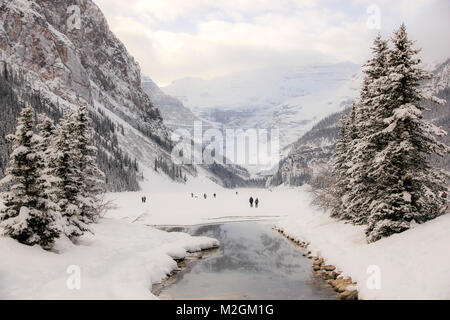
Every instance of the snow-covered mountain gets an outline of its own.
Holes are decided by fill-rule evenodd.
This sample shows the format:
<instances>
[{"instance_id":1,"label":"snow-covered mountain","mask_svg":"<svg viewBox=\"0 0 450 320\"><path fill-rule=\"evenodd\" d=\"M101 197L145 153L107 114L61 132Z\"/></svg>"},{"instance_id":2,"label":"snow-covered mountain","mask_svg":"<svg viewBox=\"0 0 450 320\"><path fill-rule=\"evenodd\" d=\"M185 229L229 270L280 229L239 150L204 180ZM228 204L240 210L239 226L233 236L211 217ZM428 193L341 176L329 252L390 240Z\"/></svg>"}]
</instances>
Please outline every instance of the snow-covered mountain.
<instances>
[{"instance_id":1,"label":"snow-covered mountain","mask_svg":"<svg viewBox=\"0 0 450 320\"><path fill-rule=\"evenodd\" d=\"M96 133L96 144L99 146L103 161L102 168L106 173L110 189L125 189L130 186L116 187L130 174L124 170L131 167L129 159L136 159L143 169L147 167L153 168L154 160L158 157L172 167L170 158L171 142L159 111L141 87L141 72L139 66L122 43L110 30L103 14L92 0L76 1L42 0L0 0L0 57L3 63L2 68L3 89L2 120L9 123L13 122L15 110L8 105L6 99L10 95L14 94L17 101L13 104L17 110L22 106L21 100L30 100L34 107L51 115L55 118L66 108L75 108L80 105L87 105L93 119ZM144 170L138 171L135 176L140 176ZM39 98L30 99L31 95Z\"/></svg>"},{"instance_id":2,"label":"snow-covered mountain","mask_svg":"<svg viewBox=\"0 0 450 320\"><path fill-rule=\"evenodd\" d=\"M164 123L169 129L174 130L180 128L186 128L190 129L194 124L195 121L201 121L201 119L194 114L191 110L185 107L181 101L169 95L165 94L151 78L147 76L142 76L142 88L148 95L153 105L158 108L161 113Z\"/></svg>"},{"instance_id":3,"label":"snow-covered mountain","mask_svg":"<svg viewBox=\"0 0 450 320\"><path fill-rule=\"evenodd\" d=\"M99 150L99 165L106 174L107 188L112 191L135 190L157 176L167 174L172 180L183 182L199 175L206 176L226 186L244 185L248 182L230 170L235 168L200 168L193 166L177 166L172 160L171 153L173 145L166 124L170 129L185 128L192 129L193 123L199 119L178 100L166 95L148 78L142 78L139 66L120 41L110 30L103 14L93 1L24 0L0 1L0 106L2 114L0 121L0 136L4 137L14 131L17 117L25 102L30 102L38 112L44 112L56 121L67 108L75 109L80 105L86 105L93 120L95 142ZM10 147L3 137L0 141L0 178L8 164ZM205 120L204 129L212 126ZM164 123L158 107L166 118Z\"/></svg>"},{"instance_id":4,"label":"snow-covered mountain","mask_svg":"<svg viewBox=\"0 0 450 320\"><path fill-rule=\"evenodd\" d=\"M197 115L201 117L229 128L280 128L281 148L288 146L301 136L322 118L336 111L343 110L358 93L361 79L358 66L348 62L336 64L324 64L295 67L275 67L243 72L233 74L208 80L189 78L174 81L171 85L161 88L164 92L179 99Z\"/></svg>"},{"instance_id":5,"label":"snow-covered mountain","mask_svg":"<svg viewBox=\"0 0 450 320\"><path fill-rule=\"evenodd\" d=\"M268 185L278 185L282 183L293 185L300 185L307 181L315 174L326 168L334 152L336 143L339 138L339 121L343 112L348 112L349 108L343 111L334 113L326 117L320 121L310 130L296 141L293 145L288 155L280 162L279 169L275 175L269 179ZM445 61L433 64L429 71L433 73L434 77L423 84L424 88L431 93L447 101L442 105L426 102L431 107L423 114L426 118L450 133L450 58ZM432 163L436 166L445 170L450 171L450 155L447 155L442 158L436 156L432 158ZM439 138L448 145L450 145L450 136Z\"/></svg>"},{"instance_id":6,"label":"snow-covered mountain","mask_svg":"<svg viewBox=\"0 0 450 320\"><path fill-rule=\"evenodd\" d=\"M201 124L203 133L212 128L221 130L221 125L201 118L197 116L189 109L185 107L181 101L164 93L151 78L143 76L142 81L142 88L149 96L152 102L160 111L162 115L164 123L171 132L182 134L177 129L187 130L187 137L183 136L194 141L194 124ZM237 165L232 164L228 163L199 164L195 166L198 173L203 176L218 184L228 188L253 186L258 187L264 186L266 180L253 177L247 169ZM208 142L206 141L198 141L202 149L207 148Z\"/></svg>"},{"instance_id":7,"label":"snow-covered mountain","mask_svg":"<svg viewBox=\"0 0 450 320\"><path fill-rule=\"evenodd\" d=\"M280 161L277 172L268 179L267 186L276 186L282 184L293 185L298 186L308 182L314 175L319 173L326 168L335 151L335 146L336 142L339 138L339 120L344 112L348 112L349 108L343 111L334 113L326 117L313 126L314 127L310 130L294 143L288 155Z\"/></svg>"}]
</instances>

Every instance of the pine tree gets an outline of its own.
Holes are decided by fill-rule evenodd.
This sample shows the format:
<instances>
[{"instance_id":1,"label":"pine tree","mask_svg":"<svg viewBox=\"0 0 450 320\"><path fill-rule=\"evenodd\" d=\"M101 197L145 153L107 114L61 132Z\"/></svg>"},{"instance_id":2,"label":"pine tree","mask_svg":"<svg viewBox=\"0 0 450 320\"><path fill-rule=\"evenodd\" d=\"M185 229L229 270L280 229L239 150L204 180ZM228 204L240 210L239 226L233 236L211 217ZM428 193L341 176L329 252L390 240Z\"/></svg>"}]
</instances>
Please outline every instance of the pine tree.
<instances>
[{"instance_id":1,"label":"pine tree","mask_svg":"<svg viewBox=\"0 0 450 320\"><path fill-rule=\"evenodd\" d=\"M37 128L41 139L39 147L40 151L46 153L51 145L53 145L55 136L56 128L54 123L50 118L43 114L39 114L38 117L39 123L38 121Z\"/></svg>"},{"instance_id":2,"label":"pine tree","mask_svg":"<svg viewBox=\"0 0 450 320\"><path fill-rule=\"evenodd\" d=\"M46 148L44 139L34 133L35 125L35 115L34 110L31 106L27 106L22 111L18 120L16 134L8 136L8 140L13 143L10 166L7 170L7 175L1 182L9 185L9 191L3 194L4 206L0 212L1 225L4 229L4 234L13 238L24 244L31 245L37 244L45 248L50 247L61 231L59 208L52 200L51 193L51 180L46 173L46 164L42 151Z\"/></svg>"},{"instance_id":3,"label":"pine tree","mask_svg":"<svg viewBox=\"0 0 450 320\"><path fill-rule=\"evenodd\" d=\"M57 213L60 232L63 230L62 224L61 209L58 204L59 185L60 181L56 175L55 152L55 144L56 128L53 121L45 115L42 114L38 116L39 122L37 127L40 138L37 147L38 151L40 154L38 165L39 165L39 181L42 181L42 190L45 190L45 197L51 206L50 209L54 211L56 215Z\"/></svg>"},{"instance_id":4,"label":"pine tree","mask_svg":"<svg viewBox=\"0 0 450 320\"><path fill-rule=\"evenodd\" d=\"M399 30L395 32L392 40L393 46L388 55L388 66L387 75L380 78L378 82L378 99L376 103L377 107L374 111L376 120L375 125L380 128L372 137L377 143L378 150L373 159L371 171L368 175L375 181L378 192L370 207L370 212L366 234L369 242L376 241L383 237L409 229L412 221L421 223L439 215L443 200L439 196L439 192L446 189L442 174L430 166L428 161L429 155L435 153L440 155L449 151L448 147L436 140L435 135L444 135L444 131L423 119L422 112L426 108L419 103L428 97L419 89L421 80L430 79L432 75L419 68L420 59L415 57L420 51L412 48L414 42L408 39L405 26L403 23Z\"/></svg>"},{"instance_id":5,"label":"pine tree","mask_svg":"<svg viewBox=\"0 0 450 320\"><path fill-rule=\"evenodd\" d=\"M58 198L58 204L61 208L61 212L64 222L64 232L68 238L73 239L82 235L86 232L93 232L88 225L90 221L83 214L79 201L80 193L83 186L82 175L79 164L80 155L78 147L77 136L78 129L73 112L67 109L57 128L57 135L55 143L55 174L60 181L58 187L59 191Z\"/></svg>"},{"instance_id":6,"label":"pine tree","mask_svg":"<svg viewBox=\"0 0 450 320\"><path fill-rule=\"evenodd\" d=\"M335 183L331 191L335 200L333 202L334 204L332 210L331 216L337 218L345 220L351 220L351 219L348 213L348 196L353 185L352 177L349 173L353 166L352 159L352 148L353 142L356 138L357 134L356 119L357 105L354 103L350 112L347 117L343 116L341 119L340 135L341 135L336 147L336 152L333 161L333 168L332 172Z\"/></svg>"},{"instance_id":7,"label":"pine tree","mask_svg":"<svg viewBox=\"0 0 450 320\"><path fill-rule=\"evenodd\" d=\"M351 165L347 173L351 176L351 185L348 192L345 218L356 224L363 224L367 222L368 216L368 209L373 201L377 196L377 187L370 175L370 171L372 167L371 163L377 150L377 140L375 134L380 127L375 116L380 104L383 105L383 92L379 88L382 84L387 73L387 64L388 42L383 40L379 34L375 39L372 49L373 57L367 61L363 68L365 75L360 93L360 98L355 108L355 132L349 145L349 157Z\"/></svg>"},{"instance_id":8,"label":"pine tree","mask_svg":"<svg viewBox=\"0 0 450 320\"><path fill-rule=\"evenodd\" d=\"M56 128L54 122L50 118L43 114L39 114L38 119L39 121L37 127L40 138L38 149L41 154L42 162L41 168L43 168L41 174L45 176L45 178L48 183L48 189L49 195L56 204L59 201L57 196L59 192L58 186L60 181L56 176L56 155L55 157L56 150L55 146L56 140Z\"/></svg>"},{"instance_id":9,"label":"pine tree","mask_svg":"<svg viewBox=\"0 0 450 320\"><path fill-rule=\"evenodd\" d=\"M98 219L100 214L99 209L102 203L102 196L104 193L104 175L98 167L97 164L97 149L93 144L93 133L86 107L82 106L77 111L75 122L75 139L78 156L77 163L79 168L78 169L81 175L80 180L81 188L78 194L78 200L81 210L81 214L87 224L88 223L96 222Z\"/></svg>"},{"instance_id":10,"label":"pine tree","mask_svg":"<svg viewBox=\"0 0 450 320\"><path fill-rule=\"evenodd\" d=\"M333 158L332 167L332 174L334 178L335 183L331 190L334 199L331 212L331 216L339 219L342 215L344 210L343 203L343 198L347 192L347 186L344 180L346 176L347 166L347 161L346 157L348 148L349 138L347 134L348 120L346 116L342 115L340 122L340 138L336 144L336 150ZM320 198L318 201L321 202Z\"/></svg>"}]
</instances>

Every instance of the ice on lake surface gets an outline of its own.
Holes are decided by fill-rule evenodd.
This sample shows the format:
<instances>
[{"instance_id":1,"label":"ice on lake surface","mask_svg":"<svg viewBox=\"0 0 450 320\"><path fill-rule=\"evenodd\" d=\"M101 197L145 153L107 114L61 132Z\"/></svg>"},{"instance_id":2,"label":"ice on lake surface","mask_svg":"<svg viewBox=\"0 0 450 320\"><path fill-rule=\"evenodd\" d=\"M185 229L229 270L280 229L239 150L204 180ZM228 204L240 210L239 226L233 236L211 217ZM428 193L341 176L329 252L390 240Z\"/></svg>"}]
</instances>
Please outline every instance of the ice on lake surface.
<instances>
[{"instance_id":1,"label":"ice on lake surface","mask_svg":"<svg viewBox=\"0 0 450 320\"><path fill-rule=\"evenodd\" d=\"M178 274L175 283L165 288L162 292L161 297L175 299L337 299L336 293L322 280L316 277L312 268L312 262L302 255L302 251L279 235L276 231L272 229L273 224L266 222L235 222L222 224L198 226L187 228L178 227L165 229L169 231L182 231L198 236L207 236L219 239L221 246L217 252L193 264L188 268Z\"/></svg>"}]
</instances>

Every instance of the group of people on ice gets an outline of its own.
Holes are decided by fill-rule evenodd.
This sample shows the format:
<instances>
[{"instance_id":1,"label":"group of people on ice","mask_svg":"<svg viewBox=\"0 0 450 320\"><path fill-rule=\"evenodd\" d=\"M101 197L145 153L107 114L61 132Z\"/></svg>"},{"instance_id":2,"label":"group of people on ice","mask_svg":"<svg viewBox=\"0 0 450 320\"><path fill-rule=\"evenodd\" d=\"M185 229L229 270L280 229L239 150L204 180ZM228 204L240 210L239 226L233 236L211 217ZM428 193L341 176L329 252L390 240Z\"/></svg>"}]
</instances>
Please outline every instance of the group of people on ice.
<instances>
[{"instance_id":1,"label":"group of people on ice","mask_svg":"<svg viewBox=\"0 0 450 320\"><path fill-rule=\"evenodd\" d=\"M249 199L250 207L253 207L258 208L259 202L258 196L254 199L252 195ZM191 192L191 198L198 198L198 196ZM204 200L205 199L207 199L207 195L205 192L203 195ZM216 198L217 196L217 194L215 193L213 193L213 197ZM236 195L238 195L238 193L236 190Z\"/></svg>"},{"instance_id":2,"label":"group of people on ice","mask_svg":"<svg viewBox=\"0 0 450 320\"><path fill-rule=\"evenodd\" d=\"M191 193L191 198L195 198L193 197L197 198L198 197L193 194L195 193ZM205 199L207 199L207 195L205 192L203 195L204 200ZM213 193L213 197L216 198L217 194L215 193Z\"/></svg>"}]
</instances>

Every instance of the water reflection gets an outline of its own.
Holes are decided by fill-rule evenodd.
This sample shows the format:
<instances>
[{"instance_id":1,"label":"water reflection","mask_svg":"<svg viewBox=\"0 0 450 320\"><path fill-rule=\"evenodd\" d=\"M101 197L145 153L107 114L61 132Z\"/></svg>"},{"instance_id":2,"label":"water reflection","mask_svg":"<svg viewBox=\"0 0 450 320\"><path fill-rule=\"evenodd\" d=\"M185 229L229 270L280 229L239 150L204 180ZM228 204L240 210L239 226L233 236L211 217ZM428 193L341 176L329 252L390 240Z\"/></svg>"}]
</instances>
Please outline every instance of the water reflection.
<instances>
[{"instance_id":1,"label":"water reflection","mask_svg":"<svg viewBox=\"0 0 450 320\"><path fill-rule=\"evenodd\" d=\"M314 276L311 266L311 261L302 256L301 251L293 246L271 229L272 225L265 222L243 222L217 225L208 225L183 229L171 229L167 231L181 231L196 235L215 237L220 241L221 246L217 253L204 259L179 274L175 283L163 290L162 297L170 297L176 299L336 299L336 294L319 279Z\"/></svg>"}]
</instances>

